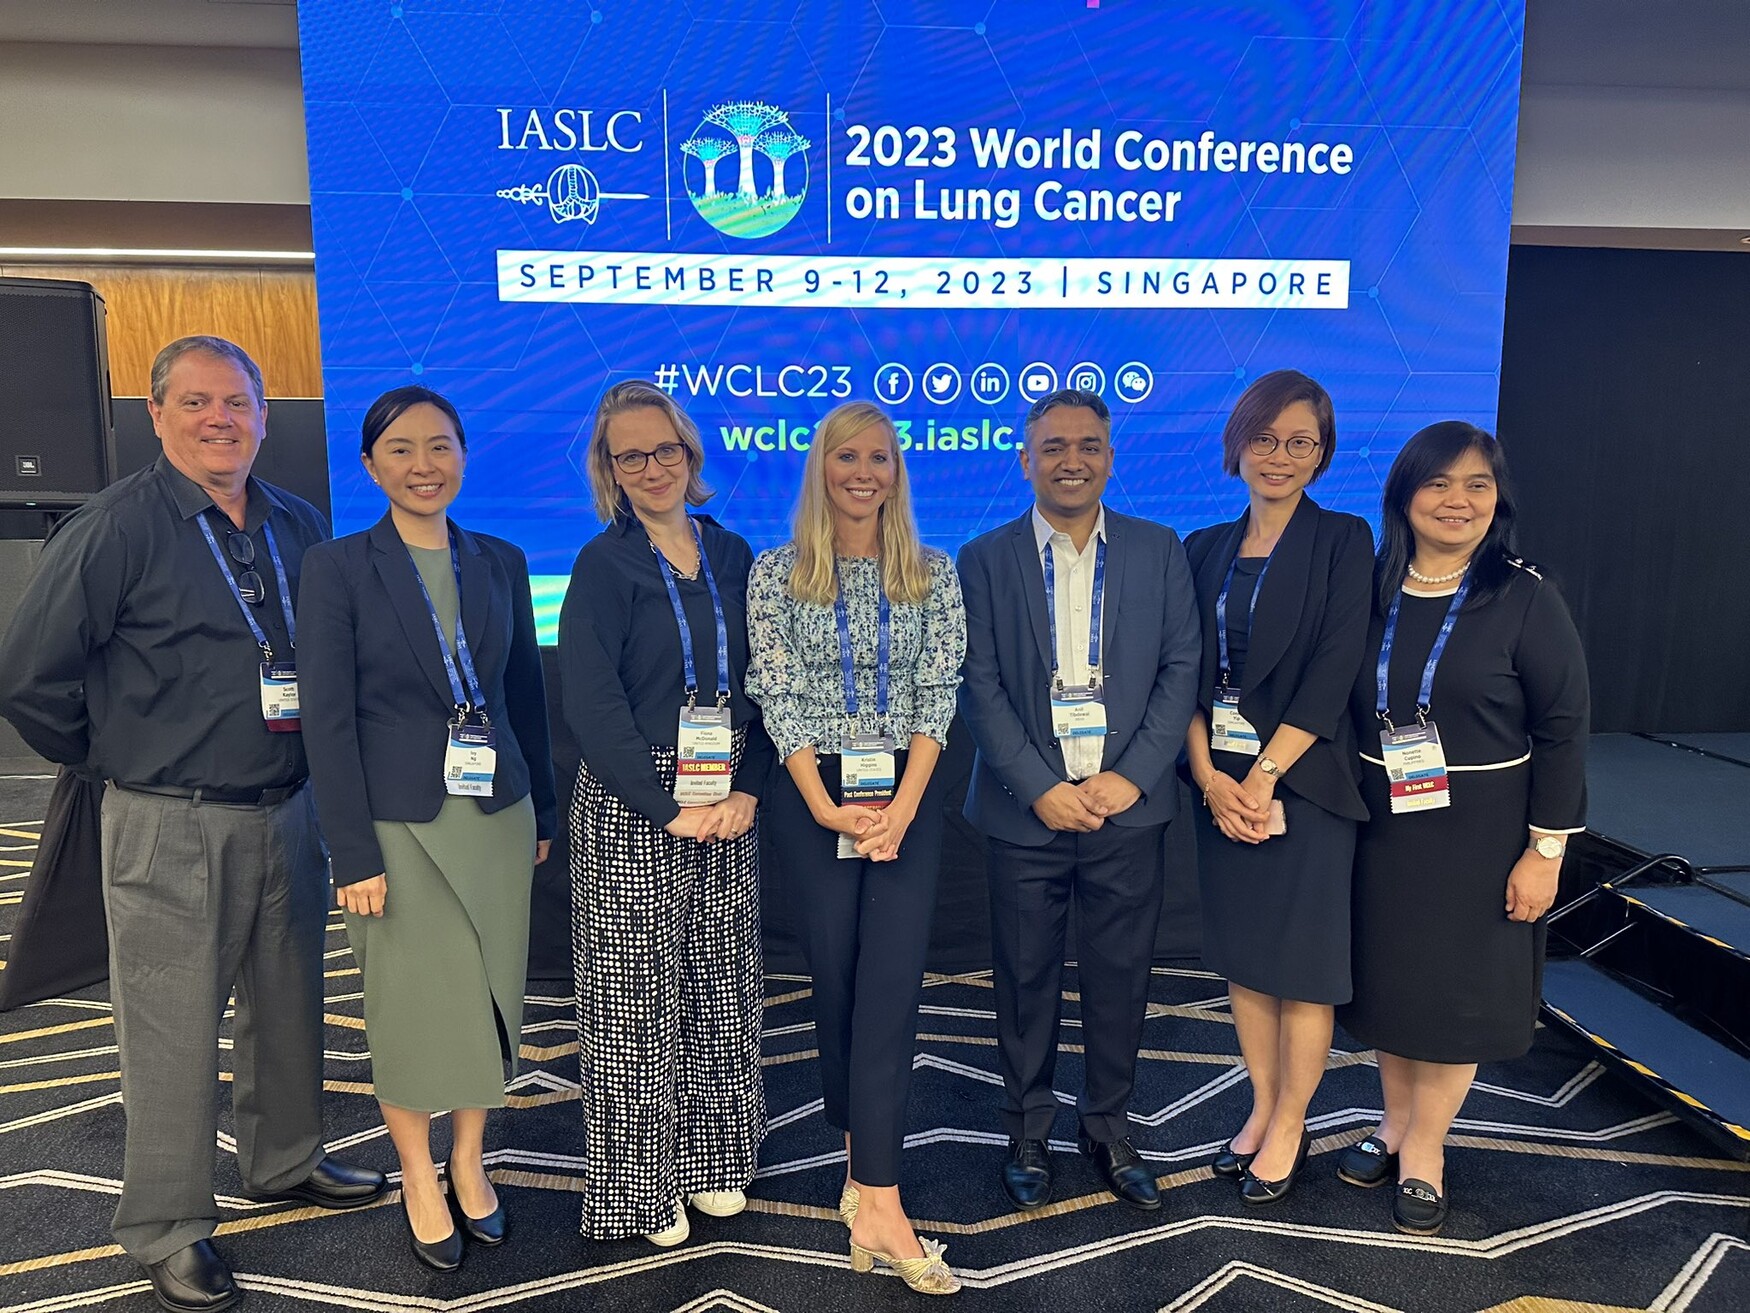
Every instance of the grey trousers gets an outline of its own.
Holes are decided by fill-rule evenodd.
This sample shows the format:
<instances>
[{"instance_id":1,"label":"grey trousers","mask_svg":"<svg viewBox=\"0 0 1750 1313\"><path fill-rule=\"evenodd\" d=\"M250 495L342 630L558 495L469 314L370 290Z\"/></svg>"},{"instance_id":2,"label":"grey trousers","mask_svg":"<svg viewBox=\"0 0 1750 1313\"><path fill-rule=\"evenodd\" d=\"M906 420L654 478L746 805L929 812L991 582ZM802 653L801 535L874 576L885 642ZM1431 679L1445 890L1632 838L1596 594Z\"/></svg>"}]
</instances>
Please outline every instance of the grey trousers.
<instances>
[{"instance_id":1,"label":"grey trousers","mask_svg":"<svg viewBox=\"0 0 1750 1313\"><path fill-rule=\"evenodd\" d=\"M213 1233L219 1220L212 1181L217 1141L220 1024L234 987L232 1090L238 1162L245 1188L271 1192L302 1181L321 1159L322 963L327 897L326 871L309 788L272 807L233 807L108 788L102 807L103 884L110 939L111 990L127 1126L123 1189L112 1227L116 1240L140 1263L154 1263Z\"/></svg>"}]
</instances>

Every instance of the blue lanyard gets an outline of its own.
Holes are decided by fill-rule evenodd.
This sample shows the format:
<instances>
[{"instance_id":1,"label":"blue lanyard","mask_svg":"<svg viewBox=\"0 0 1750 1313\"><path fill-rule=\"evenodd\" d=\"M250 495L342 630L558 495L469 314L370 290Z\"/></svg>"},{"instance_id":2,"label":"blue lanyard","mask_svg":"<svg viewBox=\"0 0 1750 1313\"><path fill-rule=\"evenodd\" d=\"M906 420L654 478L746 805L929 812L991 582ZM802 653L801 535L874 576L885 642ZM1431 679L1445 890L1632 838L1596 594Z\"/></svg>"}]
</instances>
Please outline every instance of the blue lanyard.
<instances>
[{"instance_id":1,"label":"blue lanyard","mask_svg":"<svg viewBox=\"0 0 1750 1313\"><path fill-rule=\"evenodd\" d=\"M272 661L272 647L268 637L255 617L251 605L244 599L205 513L196 516L204 536L254 638L262 650L265 659ZM263 531L277 582L281 606L287 629L288 643L295 652L296 643L295 620L290 598L289 583L271 526L264 522Z\"/></svg>"},{"instance_id":2,"label":"blue lanyard","mask_svg":"<svg viewBox=\"0 0 1750 1313\"><path fill-rule=\"evenodd\" d=\"M702 573L711 599L715 624L717 660L717 700L719 706L726 705L730 695L728 637L721 599L710 564L703 547L701 534L696 521L690 520L698 550ZM652 551L656 555L660 573L666 585L678 626L683 654L685 683L689 708L695 704L698 691L698 682L690 629L672 570L653 542Z\"/></svg>"},{"instance_id":3,"label":"blue lanyard","mask_svg":"<svg viewBox=\"0 0 1750 1313\"><path fill-rule=\"evenodd\" d=\"M1230 565L1217 599L1215 611L1218 640L1221 686L1224 690L1228 685L1230 669L1228 631L1226 621L1227 601L1239 558L1237 554ZM1273 552L1261 567L1250 598L1247 621L1249 638L1259 596L1265 576L1273 556Z\"/></svg>"},{"instance_id":4,"label":"blue lanyard","mask_svg":"<svg viewBox=\"0 0 1750 1313\"><path fill-rule=\"evenodd\" d=\"M1088 652L1089 680L1091 685L1099 685L1106 543L1103 537L1096 537L1095 559ZM1052 548L1048 540L1043 550L1043 567L1051 648L1051 671L1054 684L1060 688L1054 564Z\"/></svg>"},{"instance_id":5,"label":"blue lanyard","mask_svg":"<svg viewBox=\"0 0 1750 1313\"><path fill-rule=\"evenodd\" d=\"M1469 588L1470 578L1467 574L1450 601L1441 627L1424 666L1417 697L1417 722L1425 725L1431 705L1432 689L1436 671ZM1379 717L1389 729L1395 728L1389 717L1388 675L1402 596L1401 592L1394 596L1389 610L1381 645L1377 669L1377 709Z\"/></svg>"},{"instance_id":6,"label":"blue lanyard","mask_svg":"<svg viewBox=\"0 0 1750 1313\"><path fill-rule=\"evenodd\" d=\"M450 536L450 554L456 583L458 616L456 624L454 657L428 590L409 550L409 561L431 618L458 715L478 712L484 717L487 702L479 683L461 618L462 584L457 541L452 529ZM464 692L463 677L468 685ZM461 678L457 675L460 662Z\"/></svg>"},{"instance_id":7,"label":"blue lanyard","mask_svg":"<svg viewBox=\"0 0 1750 1313\"><path fill-rule=\"evenodd\" d=\"M859 705L855 682L854 660L851 642L848 613L845 601L842 580L838 580L835 565L835 581L838 585L834 601L835 618L839 645L846 714L854 718L858 713ZM888 714L889 700L891 629L890 603L883 587L880 593L878 607L877 714L884 717Z\"/></svg>"}]
</instances>

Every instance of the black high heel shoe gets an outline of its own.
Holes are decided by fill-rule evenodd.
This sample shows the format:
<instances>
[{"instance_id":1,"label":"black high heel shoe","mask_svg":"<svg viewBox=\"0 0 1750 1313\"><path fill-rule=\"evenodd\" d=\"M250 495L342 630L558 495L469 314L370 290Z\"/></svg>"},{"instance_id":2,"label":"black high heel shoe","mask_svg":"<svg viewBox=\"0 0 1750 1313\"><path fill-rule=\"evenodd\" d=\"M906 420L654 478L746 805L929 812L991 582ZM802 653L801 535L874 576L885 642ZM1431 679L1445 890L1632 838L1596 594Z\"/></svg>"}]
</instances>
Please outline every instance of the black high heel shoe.
<instances>
[{"instance_id":1,"label":"black high heel shoe","mask_svg":"<svg viewBox=\"0 0 1750 1313\"><path fill-rule=\"evenodd\" d=\"M448 1199L449 1209L460 1231L465 1232L468 1238L479 1245L490 1247L502 1243L506 1236L508 1225L507 1217L501 1197L491 1213L481 1218L474 1218L467 1215L463 1209L452 1180Z\"/></svg>"},{"instance_id":2,"label":"black high heel shoe","mask_svg":"<svg viewBox=\"0 0 1750 1313\"><path fill-rule=\"evenodd\" d=\"M407 1226L408 1235L413 1254L420 1263L438 1272L454 1272L460 1267L464 1254L464 1241L461 1229L454 1226L448 1235L435 1242L424 1242L419 1239L413 1229L411 1218L403 1205L401 1212Z\"/></svg>"},{"instance_id":3,"label":"black high heel shoe","mask_svg":"<svg viewBox=\"0 0 1750 1313\"><path fill-rule=\"evenodd\" d=\"M1218 1177L1236 1180L1241 1180L1255 1157L1255 1153L1243 1153L1235 1150L1231 1139L1215 1156L1210 1165L1211 1172Z\"/></svg>"},{"instance_id":4,"label":"black high heel shoe","mask_svg":"<svg viewBox=\"0 0 1750 1313\"><path fill-rule=\"evenodd\" d=\"M1297 1175L1307 1158L1312 1138L1310 1130L1303 1130L1300 1146L1288 1176L1278 1181L1268 1181L1254 1175L1249 1166L1245 1171L1239 1191L1241 1199L1247 1204L1262 1205L1274 1203L1285 1197L1291 1190Z\"/></svg>"}]
</instances>

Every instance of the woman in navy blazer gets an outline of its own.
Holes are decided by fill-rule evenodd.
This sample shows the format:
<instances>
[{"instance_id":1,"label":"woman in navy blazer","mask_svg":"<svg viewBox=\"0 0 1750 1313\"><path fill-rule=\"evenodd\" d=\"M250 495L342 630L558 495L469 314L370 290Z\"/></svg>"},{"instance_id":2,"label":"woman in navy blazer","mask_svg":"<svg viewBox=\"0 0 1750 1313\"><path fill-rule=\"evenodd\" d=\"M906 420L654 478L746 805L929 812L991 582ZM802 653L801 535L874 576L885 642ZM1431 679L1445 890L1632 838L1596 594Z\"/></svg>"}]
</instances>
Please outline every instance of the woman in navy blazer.
<instances>
[{"instance_id":1,"label":"woman in navy blazer","mask_svg":"<svg viewBox=\"0 0 1750 1313\"><path fill-rule=\"evenodd\" d=\"M1302 373L1285 370L1263 375L1242 394L1223 432L1224 470L1247 484L1250 504L1237 521L1196 531L1185 542L1199 597L1204 646L1199 707L1188 732L1186 758L1192 782L1203 795L1197 827L1206 966L1227 978L1235 1025L1254 1092L1250 1117L1212 1164L1217 1174L1239 1178L1244 1201L1264 1205L1285 1196L1308 1150L1305 1113L1323 1072L1332 1036L1334 1006L1350 1000L1350 882L1357 823L1368 815L1359 795L1347 697L1362 659L1370 608L1372 537L1364 520L1320 508L1304 491L1328 467L1337 443L1333 408L1326 390Z\"/></svg>"},{"instance_id":2,"label":"woman in navy blazer","mask_svg":"<svg viewBox=\"0 0 1750 1313\"><path fill-rule=\"evenodd\" d=\"M460 418L448 400L422 387L403 387L380 396L363 420L361 461L391 502L388 513L371 529L322 544L305 557L298 604L302 726L337 895L363 978L364 1010L376 1093L402 1165L404 1206L416 1258L438 1270L453 1270L463 1258L463 1235L490 1246L505 1236L505 1215L481 1161L486 1109L504 1104L505 1063L515 1070L520 1035L533 866L545 860L557 820L546 705L525 557L511 543L462 530L445 513L461 486L467 448ZM453 1112L447 1203L429 1150L430 1115Z\"/></svg>"}]
</instances>

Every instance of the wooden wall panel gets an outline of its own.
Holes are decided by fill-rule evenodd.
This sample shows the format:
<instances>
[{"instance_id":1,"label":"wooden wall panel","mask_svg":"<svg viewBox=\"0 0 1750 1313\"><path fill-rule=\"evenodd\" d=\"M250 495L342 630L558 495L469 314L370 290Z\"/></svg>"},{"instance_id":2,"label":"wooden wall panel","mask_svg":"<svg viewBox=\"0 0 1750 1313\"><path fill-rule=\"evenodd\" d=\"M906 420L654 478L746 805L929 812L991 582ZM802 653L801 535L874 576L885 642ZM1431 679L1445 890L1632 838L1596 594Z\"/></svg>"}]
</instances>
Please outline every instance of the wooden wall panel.
<instances>
[{"instance_id":1,"label":"wooden wall panel","mask_svg":"<svg viewBox=\"0 0 1750 1313\"><path fill-rule=\"evenodd\" d=\"M268 397L320 397L322 389L314 275L309 269L129 265L55 266L14 264L0 267L0 275L78 280L92 284L105 299L112 386L114 395L147 395L152 358L164 344L186 334L207 333L231 339L248 351L262 369Z\"/></svg>"}]
</instances>

